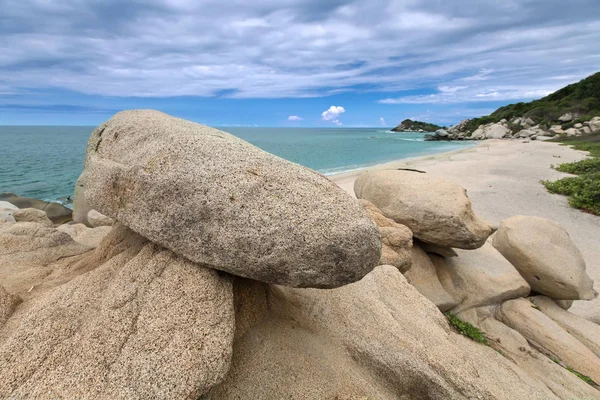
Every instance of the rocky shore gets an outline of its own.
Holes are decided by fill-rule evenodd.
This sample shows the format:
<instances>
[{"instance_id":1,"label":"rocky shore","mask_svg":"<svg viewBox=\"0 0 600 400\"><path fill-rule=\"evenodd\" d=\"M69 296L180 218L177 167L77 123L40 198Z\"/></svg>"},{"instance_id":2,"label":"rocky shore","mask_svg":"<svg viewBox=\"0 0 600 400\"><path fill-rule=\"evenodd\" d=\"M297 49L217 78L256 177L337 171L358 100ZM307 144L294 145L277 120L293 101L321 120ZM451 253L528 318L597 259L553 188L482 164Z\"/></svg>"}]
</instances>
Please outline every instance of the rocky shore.
<instances>
[{"instance_id":1,"label":"rocky shore","mask_svg":"<svg viewBox=\"0 0 600 400\"><path fill-rule=\"evenodd\" d=\"M317 398L446 399L600 399L600 325L568 311L573 300L592 300L597 296L583 256L564 228L547 218L517 215L489 222L475 213L465 188L427 173L402 170L375 170L364 172L353 181L354 198L320 174L265 152L227 133L150 110L123 111L96 129L88 142L85 168L77 184L72 224L49 220L43 211L1 204L0 239L0 398L102 398L311 399ZM486 333L483 344L456 333L445 316L446 311Z\"/></svg>"},{"instance_id":2,"label":"rocky shore","mask_svg":"<svg viewBox=\"0 0 600 400\"><path fill-rule=\"evenodd\" d=\"M563 125L559 124L549 126L537 124L530 118L522 117L514 118L509 121L504 119L497 123L491 123L479 125L477 129L473 131L468 130L469 120L465 120L458 124L446 129L438 129L433 135L429 134L425 134L425 140L471 140L504 139L547 140L555 137L564 136L579 136L592 133L600 132L600 117L595 117L582 123L576 123L571 127L563 129ZM577 117L571 113L567 113L560 117L559 121L565 123L569 123Z\"/></svg>"}]
</instances>

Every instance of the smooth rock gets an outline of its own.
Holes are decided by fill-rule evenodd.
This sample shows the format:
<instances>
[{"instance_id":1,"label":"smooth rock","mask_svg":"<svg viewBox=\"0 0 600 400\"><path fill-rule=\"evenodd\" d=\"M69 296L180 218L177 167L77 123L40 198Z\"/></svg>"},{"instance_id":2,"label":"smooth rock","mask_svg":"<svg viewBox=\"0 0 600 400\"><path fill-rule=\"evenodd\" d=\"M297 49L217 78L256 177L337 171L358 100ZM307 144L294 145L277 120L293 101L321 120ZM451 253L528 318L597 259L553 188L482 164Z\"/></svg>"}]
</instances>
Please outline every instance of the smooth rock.
<instances>
[{"instance_id":1,"label":"smooth rock","mask_svg":"<svg viewBox=\"0 0 600 400\"><path fill-rule=\"evenodd\" d=\"M93 209L87 202L85 198L86 173L85 169L79 177L75 185L74 191L73 206L73 221L77 223L82 223L86 225L86 226L90 226L87 219L88 217L88 213Z\"/></svg>"},{"instance_id":2,"label":"smooth rock","mask_svg":"<svg viewBox=\"0 0 600 400\"><path fill-rule=\"evenodd\" d=\"M573 300L581 299L588 300L595 298L596 294L593 288L593 282L586 272L585 262L581 254L565 230L553 221L533 216L515 216L501 221L500 226L493 238L493 245L506 259L510 261L530 285L533 291L556 299Z\"/></svg>"},{"instance_id":3,"label":"smooth rock","mask_svg":"<svg viewBox=\"0 0 600 400\"><path fill-rule=\"evenodd\" d=\"M13 211L13 217L16 222L34 222L49 226L53 225L52 221L49 219L44 211L33 208L25 208Z\"/></svg>"},{"instance_id":4,"label":"smooth rock","mask_svg":"<svg viewBox=\"0 0 600 400\"><path fill-rule=\"evenodd\" d=\"M415 244L411 250L412 258L412 267L404 274L409 283L417 289L420 293L431 301L443 312L445 312L459 305L461 299L456 299L444 288L440 282L434 265L423 249L421 249L419 245Z\"/></svg>"},{"instance_id":5,"label":"smooth rock","mask_svg":"<svg viewBox=\"0 0 600 400\"><path fill-rule=\"evenodd\" d=\"M424 251L428 254L435 254L445 258L450 257L455 257L459 255L457 253L453 248L440 246L430 243L420 241L417 239L415 239L415 243Z\"/></svg>"},{"instance_id":6,"label":"smooth rock","mask_svg":"<svg viewBox=\"0 0 600 400\"><path fill-rule=\"evenodd\" d=\"M549 131L554 134L565 134L567 133L563 130L561 125L554 125L550 127Z\"/></svg>"},{"instance_id":7,"label":"smooth rock","mask_svg":"<svg viewBox=\"0 0 600 400\"><path fill-rule=\"evenodd\" d=\"M393 399L417 400L422 399L557 399L548 388L493 350L454 333L437 307L417 292L394 266L380 266L360 281L334 290L297 289L272 285L268 300L270 311L242 335L236 337L232 366L226 380L211 393L211 398L222 400L237 399Z\"/></svg>"},{"instance_id":8,"label":"smooth rock","mask_svg":"<svg viewBox=\"0 0 600 400\"><path fill-rule=\"evenodd\" d=\"M588 134L592 133L592 131L590 127L588 126L586 126L582 128L581 131L584 134Z\"/></svg>"},{"instance_id":9,"label":"smooth rock","mask_svg":"<svg viewBox=\"0 0 600 400\"><path fill-rule=\"evenodd\" d=\"M75 241L91 248L95 248L99 245L101 241L112 229L108 226L102 226L95 228L90 228L81 223L71 223L58 226L56 229L67 234Z\"/></svg>"},{"instance_id":10,"label":"smooth rock","mask_svg":"<svg viewBox=\"0 0 600 400\"><path fill-rule=\"evenodd\" d=\"M505 302L499 309L498 316L501 321L524 336L529 342L540 348L545 352L556 357L564 364L589 377L596 382L600 382L600 359L589 349L541 311L536 309L531 301L522 298Z\"/></svg>"},{"instance_id":11,"label":"smooth rock","mask_svg":"<svg viewBox=\"0 0 600 400\"><path fill-rule=\"evenodd\" d=\"M510 134L511 130L509 129L505 126L501 124L492 124L492 125L488 127L485 133L485 138L490 139L500 139Z\"/></svg>"},{"instance_id":12,"label":"smooth rock","mask_svg":"<svg viewBox=\"0 0 600 400\"><path fill-rule=\"evenodd\" d=\"M502 303L507 300L527 296L530 291L530 287L511 263L506 260L490 243L486 243L482 248L470 251L462 250L457 250L458 257L444 259L435 256L431 256L441 283L446 290L455 299L459 300L459 305L453 308L452 312L459 312L466 309Z\"/></svg>"},{"instance_id":13,"label":"smooth rock","mask_svg":"<svg viewBox=\"0 0 600 400\"><path fill-rule=\"evenodd\" d=\"M530 299L542 312L553 320L570 334L577 339L589 349L598 357L600 357L600 325L569 312L562 308L551 298L544 296L535 296Z\"/></svg>"},{"instance_id":14,"label":"smooth rock","mask_svg":"<svg viewBox=\"0 0 600 400\"><path fill-rule=\"evenodd\" d=\"M557 119L560 121L563 122L568 122L572 121L575 117L572 113L566 113Z\"/></svg>"},{"instance_id":15,"label":"smooth rock","mask_svg":"<svg viewBox=\"0 0 600 400\"><path fill-rule=\"evenodd\" d=\"M44 211L49 219L55 224L60 224L68 222L72 220L72 211L58 203L54 203L36 199L19 196L15 194L7 192L0 194L0 201L6 201L20 208L33 208Z\"/></svg>"},{"instance_id":16,"label":"smooth rock","mask_svg":"<svg viewBox=\"0 0 600 400\"><path fill-rule=\"evenodd\" d=\"M590 119L588 126L590 129L592 133L594 133L600 131L600 118L595 118L591 120Z\"/></svg>"},{"instance_id":17,"label":"smooth rock","mask_svg":"<svg viewBox=\"0 0 600 400\"><path fill-rule=\"evenodd\" d=\"M405 225L411 229L415 237L425 242L433 243L440 246L470 249L481 247L487 238L492 232L489 223L479 218L473 213L470 202L465 189L454 183L423 174L408 171L396 170L380 170L362 173L354 182L354 190L358 198L365 199L373 203L386 216L401 224Z\"/></svg>"},{"instance_id":18,"label":"smooth rock","mask_svg":"<svg viewBox=\"0 0 600 400\"><path fill-rule=\"evenodd\" d=\"M225 377L230 365L234 327L233 295L229 278L219 276L217 271L200 266L140 237L127 229L118 226L104 248L88 255L86 272L33 298L22 311L15 312L0 331L0 359L3 363L0 378L0 398L77 398L196 399L205 394Z\"/></svg>"},{"instance_id":19,"label":"smooth rock","mask_svg":"<svg viewBox=\"0 0 600 400\"><path fill-rule=\"evenodd\" d=\"M584 126L580 123L576 123L574 126L574 128L579 129L583 127Z\"/></svg>"},{"instance_id":20,"label":"smooth rock","mask_svg":"<svg viewBox=\"0 0 600 400\"><path fill-rule=\"evenodd\" d=\"M87 219L89 225L93 228L104 226L111 226L115 223L113 219L104 215L97 211L92 209L88 212Z\"/></svg>"},{"instance_id":21,"label":"smooth rock","mask_svg":"<svg viewBox=\"0 0 600 400\"><path fill-rule=\"evenodd\" d=\"M570 129L567 129L565 133L566 133L567 136L577 136L581 135L581 133L578 129L572 128L568 128Z\"/></svg>"},{"instance_id":22,"label":"smooth rock","mask_svg":"<svg viewBox=\"0 0 600 400\"><path fill-rule=\"evenodd\" d=\"M0 209L10 209L15 210L19 209L18 207L11 203L6 201L0 201Z\"/></svg>"},{"instance_id":23,"label":"smooth rock","mask_svg":"<svg viewBox=\"0 0 600 400\"><path fill-rule=\"evenodd\" d=\"M359 280L377 265L381 254L381 241L377 228L357 202L336 185L318 173L268 153L230 134L151 110L121 111L93 132L87 146L85 199L94 209L124 224L141 235L195 262L237 275L261 281L293 286L332 288Z\"/></svg>"}]
</instances>

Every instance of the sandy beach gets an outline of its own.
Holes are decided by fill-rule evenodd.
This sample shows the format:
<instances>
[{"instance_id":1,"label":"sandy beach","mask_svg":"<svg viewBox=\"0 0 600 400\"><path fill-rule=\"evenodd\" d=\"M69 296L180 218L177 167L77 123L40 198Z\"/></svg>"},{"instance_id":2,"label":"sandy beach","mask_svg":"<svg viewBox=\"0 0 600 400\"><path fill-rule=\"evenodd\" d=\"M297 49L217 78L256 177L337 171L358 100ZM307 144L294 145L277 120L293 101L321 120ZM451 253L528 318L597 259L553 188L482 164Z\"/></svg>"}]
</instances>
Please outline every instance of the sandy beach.
<instances>
[{"instance_id":1,"label":"sandy beach","mask_svg":"<svg viewBox=\"0 0 600 400\"><path fill-rule=\"evenodd\" d=\"M476 213L497 224L500 220L516 215L529 215L552 219L567 229L571 237L582 253L586 261L588 273L595 282L595 289L600 293L600 217L584 213L569 206L567 197L548 193L539 180L555 180L568 175L554 170L550 166L579 160L586 157L586 153L555 143L535 141L525 143L521 141L487 140L474 147L407 160L383 164L357 171L329 176L331 180L353 195L353 183L357 176L366 170L404 168L412 168L421 170L441 178L453 181L466 188ZM571 311L600 324L600 298L592 301L576 301L572 307Z\"/></svg>"}]
</instances>

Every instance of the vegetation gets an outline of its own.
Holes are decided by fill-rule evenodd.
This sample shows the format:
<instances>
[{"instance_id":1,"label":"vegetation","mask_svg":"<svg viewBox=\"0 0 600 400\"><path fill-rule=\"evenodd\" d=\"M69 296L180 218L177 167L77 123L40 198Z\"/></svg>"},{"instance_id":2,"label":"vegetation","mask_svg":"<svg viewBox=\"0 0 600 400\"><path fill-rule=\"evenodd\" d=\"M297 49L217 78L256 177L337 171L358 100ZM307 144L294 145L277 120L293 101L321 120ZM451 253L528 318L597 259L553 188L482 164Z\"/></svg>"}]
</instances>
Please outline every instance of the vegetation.
<instances>
[{"instance_id":1,"label":"vegetation","mask_svg":"<svg viewBox=\"0 0 600 400\"><path fill-rule=\"evenodd\" d=\"M407 131L419 131L420 129L426 132L436 132L434 131L444 128L434 124L418 121L414 121L409 119L405 119L401 124L391 130L398 132Z\"/></svg>"},{"instance_id":2,"label":"vegetation","mask_svg":"<svg viewBox=\"0 0 600 400\"><path fill-rule=\"evenodd\" d=\"M451 326L455 328L457 332L477 342L487 345L489 345L488 341L483 332L471 324L467 322L463 321L455 315L451 313L445 313Z\"/></svg>"},{"instance_id":3,"label":"vegetation","mask_svg":"<svg viewBox=\"0 0 600 400\"><path fill-rule=\"evenodd\" d=\"M588 151L593 158L575 162L562 164L556 167L556 170L577 175L577 176L563 178L554 182L548 181L541 181L550 192L569 196L569 203L574 207L596 215L600 215L600 133L595 134L577 137L570 137L557 139L565 145L569 145L578 150Z\"/></svg>"},{"instance_id":4,"label":"vegetation","mask_svg":"<svg viewBox=\"0 0 600 400\"><path fill-rule=\"evenodd\" d=\"M562 365L560 361L557 358L553 357L552 360L553 361L557 364L561 365L562 366L570 372L586 383L595 387L597 387L597 384L590 377L583 374L577 371L571 367Z\"/></svg>"},{"instance_id":5,"label":"vegetation","mask_svg":"<svg viewBox=\"0 0 600 400\"><path fill-rule=\"evenodd\" d=\"M541 99L526 103L522 102L501 107L488 116L472 119L466 124L465 131L472 132L477 129L479 125L498 122L504 119L509 121L514 118L521 117L531 118L535 123L549 127L555 124L561 124L563 129L567 129L578 123L588 121L593 117L600 114L600 71L577 83L569 85ZM557 119L566 113L572 113L579 117L563 125Z\"/></svg>"}]
</instances>

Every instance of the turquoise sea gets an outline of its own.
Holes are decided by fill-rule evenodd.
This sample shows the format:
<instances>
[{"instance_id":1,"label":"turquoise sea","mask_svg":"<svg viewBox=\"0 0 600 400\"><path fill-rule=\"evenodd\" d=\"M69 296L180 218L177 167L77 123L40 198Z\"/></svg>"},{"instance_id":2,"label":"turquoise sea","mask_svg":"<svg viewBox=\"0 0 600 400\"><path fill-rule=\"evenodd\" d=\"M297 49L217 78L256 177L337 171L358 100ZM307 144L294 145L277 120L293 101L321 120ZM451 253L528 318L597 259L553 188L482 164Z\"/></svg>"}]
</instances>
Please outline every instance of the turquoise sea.
<instances>
[{"instance_id":1,"label":"turquoise sea","mask_svg":"<svg viewBox=\"0 0 600 400\"><path fill-rule=\"evenodd\" d=\"M247 127L220 127L220 129L231 133L267 151L325 174L333 174L400 159L453 150L472 145L472 142L424 142L422 133L394 133L382 128L269 128ZM0 126L0 192L12 192L19 195L53 201L65 201L66 197L72 195L75 183L83 167L86 143L94 127L22 126Z\"/></svg>"}]
</instances>

